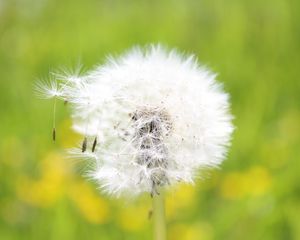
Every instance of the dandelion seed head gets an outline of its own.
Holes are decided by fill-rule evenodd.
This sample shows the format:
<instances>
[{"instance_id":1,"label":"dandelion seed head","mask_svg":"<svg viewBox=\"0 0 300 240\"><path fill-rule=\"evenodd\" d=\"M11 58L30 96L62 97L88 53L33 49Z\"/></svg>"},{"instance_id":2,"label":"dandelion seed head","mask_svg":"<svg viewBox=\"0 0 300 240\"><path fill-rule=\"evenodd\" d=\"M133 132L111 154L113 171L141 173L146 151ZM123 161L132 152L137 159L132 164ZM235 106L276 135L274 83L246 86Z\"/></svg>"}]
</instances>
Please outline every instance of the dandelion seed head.
<instances>
[{"instance_id":1,"label":"dandelion seed head","mask_svg":"<svg viewBox=\"0 0 300 240\"><path fill-rule=\"evenodd\" d=\"M95 162L94 169L88 173L89 177L97 181L102 189L110 194L119 195L123 193L138 194L142 192L156 193L158 187L183 182L192 183L197 175L201 175L202 170L219 166L224 159L233 129L232 117L229 111L229 96L224 92L221 84L216 82L216 75L198 63L195 57L183 55L174 50L169 51L160 46L151 46L145 49L135 48L117 58L109 57L106 63L83 75L78 74L60 77L59 94L70 103L72 110L73 128L88 139L92 139L86 146L94 146L84 152L78 150L76 155L85 157L89 151ZM40 87L47 96L52 96L57 86L48 88ZM97 138L97 149L92 143Z\"/></svg>"}]
</instances>

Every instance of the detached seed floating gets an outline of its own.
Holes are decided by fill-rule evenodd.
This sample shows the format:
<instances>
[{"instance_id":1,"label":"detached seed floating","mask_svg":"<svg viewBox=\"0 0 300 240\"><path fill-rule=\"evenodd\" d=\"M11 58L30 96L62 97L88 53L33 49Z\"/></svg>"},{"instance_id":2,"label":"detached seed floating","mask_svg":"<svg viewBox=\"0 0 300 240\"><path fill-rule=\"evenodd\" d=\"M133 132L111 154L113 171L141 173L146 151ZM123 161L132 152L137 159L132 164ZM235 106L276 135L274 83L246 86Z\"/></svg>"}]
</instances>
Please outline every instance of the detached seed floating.
<instances>
[{"instance_id":1,"label":"detached seed floating","mask_svg":"<svg viewBox=\"0 0 300 240\"><path fill-rule=\"evenodd\" d=\"M54 142L56 139L56 131L55 126L52 131L52 138Z\"/></svg>"}]
</instances>

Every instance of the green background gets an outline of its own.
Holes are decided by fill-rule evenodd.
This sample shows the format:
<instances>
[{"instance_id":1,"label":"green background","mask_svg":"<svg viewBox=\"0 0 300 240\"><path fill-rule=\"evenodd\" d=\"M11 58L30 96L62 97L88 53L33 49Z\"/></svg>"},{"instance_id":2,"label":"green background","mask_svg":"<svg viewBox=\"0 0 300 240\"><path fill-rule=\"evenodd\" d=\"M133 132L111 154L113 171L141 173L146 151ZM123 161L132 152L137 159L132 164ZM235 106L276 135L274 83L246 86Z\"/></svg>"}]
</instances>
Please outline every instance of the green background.
<instances>
[{"instance_id":1,"label":"green background","mask_svg":"<svg viewBox=\"0 0 300 240\"><path fill-rule=\"evenodd\" d=\"M51 71L63 67L71 69L80 61L84 69L88 69L104 61L106 54L118 54L135 44L160 43L190 53L195 53L201 62L218 73L218 77L230 94L236 129L228 158L219 170L210 171L205 179L197 181L195 186L181 186L168 192L167 205L168 235L170 240L252 239L300 239L300 137L300 94L299 90L300 32L300 1L292 0L205 0L127 1L101 0L0 0L0 239L152 239L152 223L147 216L152 203L148 195L142 196L136 200L116 199L109 198L97 190L97 186L83 177L85 163L79 160L72 160L64 157L64 149L74 146L81 138L72 132L68 109L59 103L57 114L57 141L55 145L51 140L53 102L40 100L34 94L33 85L38 79L46 79Z\"/></svg>"}]
</instances>

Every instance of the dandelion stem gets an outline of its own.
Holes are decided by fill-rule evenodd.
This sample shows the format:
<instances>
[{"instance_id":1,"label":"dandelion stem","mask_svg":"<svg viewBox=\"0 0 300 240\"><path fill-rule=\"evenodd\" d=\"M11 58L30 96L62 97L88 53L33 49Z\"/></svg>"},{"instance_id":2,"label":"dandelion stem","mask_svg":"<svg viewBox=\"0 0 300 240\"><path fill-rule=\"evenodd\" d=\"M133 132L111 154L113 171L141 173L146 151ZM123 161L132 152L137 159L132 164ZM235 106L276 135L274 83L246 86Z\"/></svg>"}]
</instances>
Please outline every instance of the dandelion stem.
<instances>
[{"instance_id":1,"label":"dandelion stem","mask_svg":"<svg viewBox=\"0 0 300 240\"><path fill-rule=\"evenodd\" d=\"M56 97L54 98L53 113L53 124L52 135L53 141L56 141L56 118L55 120L56 116Z\"/></svg>"},{"instance_id":2,"label":"dandelion stem","mask_svg":"<svg viewBox=\"0 0 300 240\"><path fill-rule=\"evenodd\" d=\"M166 240L166 225L165 216L164 195L162 191L160 191L160 194L154 194L153 199L153 227L154 231L153 234L154 240Z\"/></svg>"}]
</instances>

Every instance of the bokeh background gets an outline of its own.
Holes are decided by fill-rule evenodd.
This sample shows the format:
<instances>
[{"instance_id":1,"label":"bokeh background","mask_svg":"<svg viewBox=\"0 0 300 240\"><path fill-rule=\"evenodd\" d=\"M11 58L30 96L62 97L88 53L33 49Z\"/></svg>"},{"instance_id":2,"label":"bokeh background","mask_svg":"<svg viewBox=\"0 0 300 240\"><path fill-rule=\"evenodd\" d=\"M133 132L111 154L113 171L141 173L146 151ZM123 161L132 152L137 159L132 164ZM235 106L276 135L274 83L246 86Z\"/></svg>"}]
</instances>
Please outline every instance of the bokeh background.
<instances>
[{"instance_id":1,"label":"bokeh background","mask_svg":"<svg viewBox=\"0 0 300 240\"><path fill-rule=\"evenodd\" d=\"M60 104L57 113L57 142L53 143L51 139L53 102L36 99L32 86L38 79L46 79L51 71L63 67L71 69L81 62L84 69L88 69L104 61L106 54L117 54L135 44L160 43L196 54L201 62L217 72L226 89L231 95L232 111L235 116L236 129L229 154L221 169L208 172L205 180L200 180L193 186L182 185L168 192L167 201L168 240L255 239L273 240L282 239L300 239L300 137L300 94L299 90L300 58L300 2L296 0L202 0L128 1L105 0L0 0L0 239L122 239L127 240L152 239L151 221L147 215L152 203L148 194L135 200L109 198L97 190L97 186L83 177L85 167L83 161L66 158L63 150L75 144L82 138L72 132L67 108Z\"/></svg>"}]
</instances>

